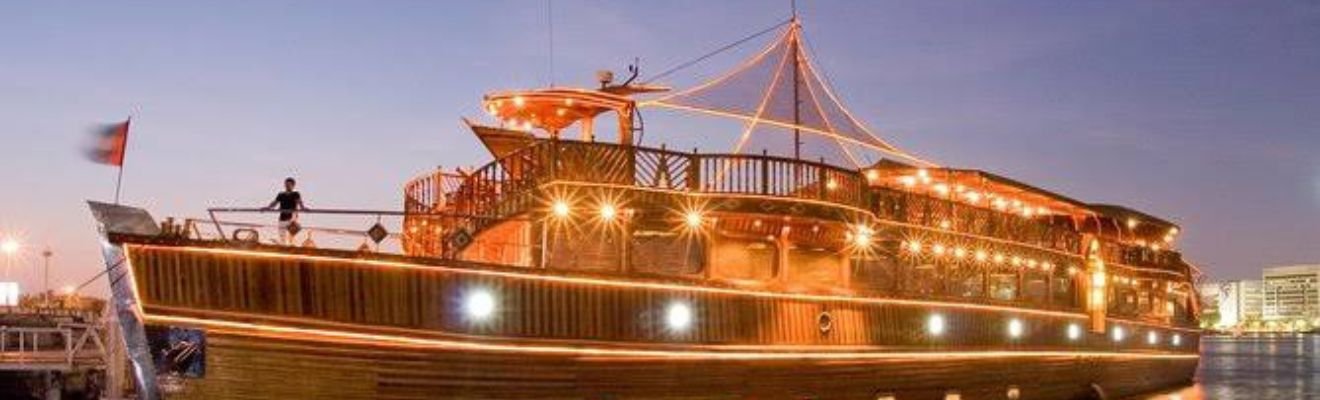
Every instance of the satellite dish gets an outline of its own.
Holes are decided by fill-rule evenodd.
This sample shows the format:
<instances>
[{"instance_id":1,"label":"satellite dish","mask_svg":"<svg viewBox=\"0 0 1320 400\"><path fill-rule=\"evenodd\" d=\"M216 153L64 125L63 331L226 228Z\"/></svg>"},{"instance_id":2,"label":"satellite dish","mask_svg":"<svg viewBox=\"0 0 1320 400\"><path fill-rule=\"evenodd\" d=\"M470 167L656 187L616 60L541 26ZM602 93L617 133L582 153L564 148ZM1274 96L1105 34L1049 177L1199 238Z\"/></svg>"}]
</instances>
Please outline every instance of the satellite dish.
<instances>
[{"instance_id":1,"label":"satellite dish","mask_svg":"<svg viewBox=\"0 0 1320 400\"><path fill-rule=\"evenodd\" d=\"M614 75L612 71L606 70L600 70L596 72L596 77L602 88L603 87L607 86L614 81Z\"/></svg>"}]
</instances>

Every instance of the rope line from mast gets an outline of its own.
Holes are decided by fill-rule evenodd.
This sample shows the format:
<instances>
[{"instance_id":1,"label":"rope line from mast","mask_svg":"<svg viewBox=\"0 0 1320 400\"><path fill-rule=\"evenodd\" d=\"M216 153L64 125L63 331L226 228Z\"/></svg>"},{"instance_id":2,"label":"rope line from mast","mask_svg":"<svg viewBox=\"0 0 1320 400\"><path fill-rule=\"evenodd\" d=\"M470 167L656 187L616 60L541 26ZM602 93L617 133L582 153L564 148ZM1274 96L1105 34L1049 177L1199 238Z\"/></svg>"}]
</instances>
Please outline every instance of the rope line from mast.
<instances>
[{"instance_id":1,"label":"rope line from mast","mask_svg":"<svg viewBox=\"0 0 1320 400\"><path fill-rule=\"evenodd\" d=\"M747 42L764 35L794 21L792 18L782 21L760 31L714 50L694 59L688 61L675 66L649 78L643 81L642 84L648 84L703 61L714 56L741 45Z\"/></svg>"}]
</instances>

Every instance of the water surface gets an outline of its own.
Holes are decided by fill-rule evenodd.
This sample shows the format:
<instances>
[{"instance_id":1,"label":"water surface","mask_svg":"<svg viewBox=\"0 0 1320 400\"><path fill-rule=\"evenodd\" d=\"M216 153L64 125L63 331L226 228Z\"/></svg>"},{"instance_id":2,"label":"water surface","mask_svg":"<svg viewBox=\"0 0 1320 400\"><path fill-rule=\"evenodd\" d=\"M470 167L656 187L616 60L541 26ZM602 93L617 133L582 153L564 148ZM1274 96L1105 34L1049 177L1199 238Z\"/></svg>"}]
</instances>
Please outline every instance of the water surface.
<instances>
[{"instance_id":1,"label":"water surface","mask_svg":"<svg viewBox=\"0 0 1320 400\"><path fill-rule=\"evenodd\" d=\"M1202 358L1195 385L1170 392L1140 397L1149 400L1197 400L1201 399L1226 400L1240 399L1271 400L1320 399L1320 370L1316 358L1320 356L1320 335L1281 335L1277 336L1243 337L1207 337L1202 340Z\"/></svg>"}]
</instances>

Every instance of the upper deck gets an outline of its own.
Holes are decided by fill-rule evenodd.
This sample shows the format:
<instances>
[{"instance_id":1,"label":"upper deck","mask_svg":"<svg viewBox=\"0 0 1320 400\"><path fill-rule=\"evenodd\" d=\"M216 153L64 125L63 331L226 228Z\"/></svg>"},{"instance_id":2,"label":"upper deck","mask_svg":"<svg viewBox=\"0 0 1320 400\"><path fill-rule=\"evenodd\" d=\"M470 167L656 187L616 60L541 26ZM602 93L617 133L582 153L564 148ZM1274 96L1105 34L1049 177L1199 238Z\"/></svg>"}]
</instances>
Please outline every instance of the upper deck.
<instances>
[{"instance_id":1,"label":"upper deck","mask_svg":"<svg viewBox=\"0 0 1320 400\"><path fill-rule=\"evenodd\" d=\"M1104 287L1109 315L1189 324L1194 307L1190 284L1194 272L1175 250L1139 243L1146 239L1121 226L1111 230L1114 218L1080 202L980 171L908 168L883 163L867 169L849 169L824 163L769 155L714 154L550 138L529 139L500 158L463 176L435 171L405 185L405 209L404 250L412 255L441 256L535 268L612 272L626 275L657 274L774 290L930 298L1068 310L1085 309L1084 290L1094 286ZM1149 229L1165 222L1151 219L1141 227ZM464 218L426 216L437 213Z\"/></svg>"}]
</instances>

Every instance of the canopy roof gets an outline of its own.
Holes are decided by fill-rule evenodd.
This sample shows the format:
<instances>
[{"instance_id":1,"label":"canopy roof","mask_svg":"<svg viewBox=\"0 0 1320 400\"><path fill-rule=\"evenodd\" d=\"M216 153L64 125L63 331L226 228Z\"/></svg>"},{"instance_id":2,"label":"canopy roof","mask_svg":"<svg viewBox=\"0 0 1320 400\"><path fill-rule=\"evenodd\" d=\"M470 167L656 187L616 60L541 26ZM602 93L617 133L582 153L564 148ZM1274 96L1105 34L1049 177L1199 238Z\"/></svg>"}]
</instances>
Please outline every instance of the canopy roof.
<instances>
[{"instance_id":1,"label":"canopy roof","mask_svg":"<svg viewBox=\"0 0 1320 400\"><path fill-rule=\"evenodd\" d=\"M621 110L632 106L633 100L625 94L616 94L603 91L569 88L550 88L542 89L493 93L485 96L483 106L489 114L504 121L515 129L529 130L537 128L554 133L576 122L594 117L602 113Z\"/></svg>"},{"instance_id":2,"label":"canopy roof","mask_svg":"<svg viewBox=\"0 0 1320 400\"><path fill-rule=\"evenodd\" d=\"M866 173L870 185L890 187L908 191L924 192L974 205L999 209L1003 211L1036 215L1066 215L1076 217L1091 216L1095 214L1088 204L1058 193L1040 188L1000 175L980 170L945 168L923 168L890 161L882 161L872 166Z\"/></svg>"}]
</instances>

